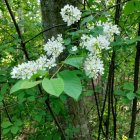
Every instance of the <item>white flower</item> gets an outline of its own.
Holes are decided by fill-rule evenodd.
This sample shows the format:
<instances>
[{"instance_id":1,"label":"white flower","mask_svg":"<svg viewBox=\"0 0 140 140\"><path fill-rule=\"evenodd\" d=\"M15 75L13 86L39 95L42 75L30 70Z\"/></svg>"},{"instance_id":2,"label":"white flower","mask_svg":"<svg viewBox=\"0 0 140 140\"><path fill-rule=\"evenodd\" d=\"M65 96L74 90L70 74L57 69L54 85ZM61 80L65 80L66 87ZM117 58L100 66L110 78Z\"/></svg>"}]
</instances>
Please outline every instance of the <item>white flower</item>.
<instances>
[{"instance_id":1,"label":"white flower","mask_svg":"<svg viewBox=\"0 0 140 140\"><path fill-rule=\"evenodd\" d=\"M107 49L105 50L109 49L109 47L110 43L106 37L107 36L99 35L97 38L97 39L99 43L99 48L102 49Z\"/></svg>"},{"instance_id":2,"label":"white flower","mask_svg":"<svg viewBox=\"0 0 140 140\"><path fill-rule=\"evenodd\" d=\"M103 23L100 21L99 21L95 24L98 26L102 26L103 28L103 35L107 37L105 38L108 38L108 40L113 41L114 37L114 33L115 34L119 35L120 34L119 27L118 29L117 25L113 25L112 23L107 22Z\"/></svg>"},{"instance_id":3,"label":"white flower","mask_svg":"<svg viewBox=\"0 0 140 140\"><path fill-rule=\"evenodd\" d=\"M48 57L49 56L50 57L51 56L57 58L60 54L61 53L62 53L65 48L63 44L63 40L62 35L57 35L57 36L56 40L53 36L50 40L49 38L48 42L44 45L44 49Z\"/></svg>"},{"instance_id":4,"label":"white flower","mask_svg":"<svg viewBox=\"0 0 140 140\"><path fill-rule=\"evenodd\" d=\"M81 17L81 13L82 14L78 8L71 5L68 5L68 4L63 7L65 8L62 8L60 13L63 19L63 21L67 23L67 26L69 26L73 24L74 24L74 23L79 21Z\"/></svg>"},{"instance_id":5,"label":"white flower","mask_svg":"<svg viewBox=\"0 0 140 140\"><path fill-rule=\"evenodd\" d=\"M51 68L56 66L56 59L53 57L49 59L47 59L46 66L48 69L52 69Z\"/></svg>"},{"instance_id":6,"label":"white flower","mask_svg":"<svg viewBox=\"0 0 140 140\"><path fill-rule=\"evenodd\" d=\"M73 52L77 51L77 46L73 46L71 51Z\"/></svg>"},{"instance_id":7,"label":"white flower","mask_svg":"<svg viewBox=\"0 0 140 140\"><path fill-rule=\"evenodd\" d=\"M81 43L80 44L82 47L87 49L90 53L94 54L98 53L98 49L99 43L97 39L98 38L93 37L92 35L88 36L89 35L83 35L81 38Z\"/></svg>"},{"instance_id":8,"label":"white flower","mask_svg":"<svg viewBox=\"0 0 140 140\"><path fill-rule=\"evenodd\" d=\"M88 22L87 27L89 30L93 30L95 27L94 23L89 24Z\"/></svg>"},{"instance_id":9,"label":"white flower","mask_svg":"<svg viewBox=\"0 0 140 140\"><path fill-rule=\"evenodd\" d=\"M12 70L11 74L12 78L21 79L29 79L35 74L39 71L37 70L43 70L50 69L55 66L56 66L55 59L55 58L46 59L48 58L45 56L41 56L40 58L35 61L29 61L25 63L23 63L17 66L15 66Z\"/></svg>"},{"instance_id":10,"label":"white flower","mask_svg":"<svg viewBox=\"0 0 140 140\"><path fill-rule=\"evenodd\" d=\"M113 25L112 23L105 22L107 23L104 23L102 24L103 28L103 34L107 36L109 38L107 39L112 39L114 35L115 34L119 35L120 33L119 29L118 29L117 25Z\"/></svg>"},{"instance_id":11,"label":"white flower","mask_svg":"<svg viewBox=\"0 0 140 140\"><path fill-rule=\"evenodd\" d=\"M37 71L37 66L35 62L36 61L28 61L27 63L23 63L20 65L16 66L13 68L11 73L12 77L12 78L21 79L30 79L34 73L35 74Z\"/></svg>"},{"instance_id":12,"label":"white flower","mask_svg":"<svg viewBox=\"0 0 140 140\"><path fill-rule=\"evenodd\" d=\"M89 54L89 55L86 59L84 63L84 68L86 75L90 78L94 78L95 79L100 75L104 74L104 66L102 61L95 55Z\"/></svg>"},{"instance_id":13,"label":"white flower","mask_svg":"<svg viewBox=\"0 0 140 140\"><path fill-rule=\"evenodd\" d=\"M47 65L46 67L47 57L43 55L44 56L42 56L38 59L36 61L37 69L40 70L46 70Z\"/></svg>"},{"instance_id":14,"label":"white flower","mask_svg":"<svg viewBox=\"0 0 140 140\"><path fill-rule=\"evenodd\" d=\"M112 27L112 31L113 30L115 34L119 35L120 34L119 27L118 29L117 25L113 25Z\"/></svg>"}]
</instances>

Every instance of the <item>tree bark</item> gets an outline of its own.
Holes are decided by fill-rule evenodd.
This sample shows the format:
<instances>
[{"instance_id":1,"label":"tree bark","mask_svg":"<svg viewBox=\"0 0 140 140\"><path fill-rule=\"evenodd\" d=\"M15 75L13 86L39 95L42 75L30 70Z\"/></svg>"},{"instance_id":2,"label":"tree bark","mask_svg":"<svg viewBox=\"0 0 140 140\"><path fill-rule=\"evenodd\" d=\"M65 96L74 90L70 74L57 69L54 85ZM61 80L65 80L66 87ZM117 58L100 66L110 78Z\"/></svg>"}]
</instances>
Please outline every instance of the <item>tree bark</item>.
<instances>
[{"instance_id":1,"label":"tree bark","mask_svg":"<svg viewBox=\"0 0 140 140\"><path fill-rule=\"evenodd\" d=\"M63 23L62 18L60 14L61 8L65 7L64 6L64 5L69 4L74 5L79 7L79 3L78 0L42 0L40 1L41 5L42 19L43 30L44 29L46 29L54 25L62 24ZM53 36L57 36L56 35L64 32L65 28L65 26L61 27L55 28L45 33L44 34L45 42L47 42L47 40Z\"/></svg>"},{"instance_id":2,"label":"tree bark","mask_svg":"<svg viewBox=\"0 0 140 140\"><path fill-rule=\"evenodd\" d=\"M87 99L85 98L77 102L70 98L69 98L67 102L66 107L68 110L71 121L72 124L74 128L78 129L78 132L74 134L71 135L73 136L66 136L69 137L69 140L92 140L89 125L89 121L87 117L87 108L85 104ZM63 22L60 13L61 8L65 7L64 6L64 5L69 4L73 5L77 7L80 7L80 4L78 0L42 0L39 2L41 2L42 20L43 29L46 29L52 26L62 24ZM55 28L45 33L44 34L44 39L46 43L47 41L47 40L53 36L57 36L56 35L64 32L65 28L64 26L59 26L61 27ZM67 124L67 120L64 120L64 118L59 120L62 125L64 130L65 129L68 128ZM82 0L79 1L82 3Z\"/></svg>"}]
</instances>

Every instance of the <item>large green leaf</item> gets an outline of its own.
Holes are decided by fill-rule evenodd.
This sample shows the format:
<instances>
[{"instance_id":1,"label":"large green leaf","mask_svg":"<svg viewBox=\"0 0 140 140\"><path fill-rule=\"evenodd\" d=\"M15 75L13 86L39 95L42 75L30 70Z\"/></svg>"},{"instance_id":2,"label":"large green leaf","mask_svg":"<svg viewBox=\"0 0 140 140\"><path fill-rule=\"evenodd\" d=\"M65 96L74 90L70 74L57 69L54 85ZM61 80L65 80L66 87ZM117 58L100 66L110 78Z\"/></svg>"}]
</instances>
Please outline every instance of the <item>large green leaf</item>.
<instances>
[{"instance_id":1,"label":"large green leaf","mask_svg":"<svg viewBox=\"0 0 140 140\"><path fill-rule=\"evenodd\" d=\"M12 126L11 131L13 134L17 134L18 130L19 132L19 127L17 126Z\"/></svg>"},{"instance_id":2,"label":"large green leaf","mask_svg":"<svg viewBox=\"0 0 140 140\"><path fill-rule=\"evenodd\" d=\"M140 7L139 9L140 5L140 1L136 0L131 0L133 1L128 1L125 6L124 9L124 14L127 15L134 13L135 15L136 12L140 12Z\"/></svg>"},{"instance_id":3,"label":"large green leaf","mask_svg":"<svg viewBox=\"0 0 140 140\"><path fill-rule=\"evenodd\" d=\"M59 75L64 81L64 92L68 95L76 100L78 100L79 97L82 91L82 87L80 79L76 74L78 73L72 71L66 70L61 72L60 71Z\"/></svg>"},{"instance_id":4,"label":"large green leaf","mask_svg":"<svg viewBox=\"0 0 140 140\"><path fill-rule=\"evenodd\" d=\"M48 93L55 96L59 97L60 95L64 90L64 83L62 79L61 78L57 78L53 79L44 78L42 82L43 89Z\"/></svg>"},{"instance_id":5,"label":"large green leaf","mask_svg":"<svg viewBox=\"0 0 140 140\"><path fill-rule=\"evenodd\" d=\"M126 95L129 100L133 100L136 96L133 92L130 92Z\"/></svg>"},{"instance_id":6,"label":"large green leaf","mask_svg":"<svg viewBox=\"0 0 140 140\"><path fill-rule=\"evenodd\" d=\"M1 124L2 128L7 128L13 125L12 123L8 121L5 121Z\"/></svg>"},{"instance_id":7,"label":"large green leaf","mask_svg":"<svg viewBox=\"0 0 140 140\"><path fill-rule=\"evenodd\" d=\"M40 81L33 81L25 80L21 80L19 81L11 88L10 93L13 93L19 90L24 89L28 89L34 87L40 83L42 82Z\"/></svg>"},{"instance_id":8,"label":"large green leaf","mask_svg":"<svg viewBox=\"0 0 140 140\"><path fill-rule=\"evenodd\" d=\"M87 22L93 21L93 16L91 15L89 16L84 18L81 23L80 25L82 26L83 25L86 23L89 23Z\"/></svg>"},{"instance_id":9,"label":"large green leaf","mask_svg":"<svg viewBox=\"0 0 140 140\"><path fill-rule=\"evenodd\" d=\"M125 82L123 86L123 88L127 90L132 91L134 90L134 86L132 82Z\"/></svg>"},{"instance_id":10,"label":"large green leaf","mask_svg":"<svg viewBox=\"0 0 140 140\"><path fill-rule=\"evenodd\" d=\"M65 64L68 64L75 67L79 69L82 65L83 61L84 58L80 56L81 57L78 56L73 57L69 58L64 61Z\"/></svg>"}]
</instances>

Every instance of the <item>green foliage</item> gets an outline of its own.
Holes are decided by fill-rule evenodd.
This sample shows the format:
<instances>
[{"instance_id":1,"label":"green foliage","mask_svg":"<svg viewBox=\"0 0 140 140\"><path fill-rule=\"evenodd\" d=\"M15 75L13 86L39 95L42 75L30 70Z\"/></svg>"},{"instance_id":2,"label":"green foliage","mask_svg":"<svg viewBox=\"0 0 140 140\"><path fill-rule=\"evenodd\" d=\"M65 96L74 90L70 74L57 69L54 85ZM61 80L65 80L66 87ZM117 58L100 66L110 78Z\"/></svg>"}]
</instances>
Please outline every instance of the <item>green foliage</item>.
<instances>
[{"instance_id":1,"label":"green foliage","mask_svg":"<svg viewBox=\"0 0 140 140\"><path fill-rule=\"evenodd\" d=\"M70 57L65 60L64 63L75 67L79 69L79 67L80 69L83 63L83 60L84 58L80 56L72 56L74 57Z\"/></svg>"},{"instance_id":2,"label":"green foliage","mask_svg":"<svg viewBox=\"0 0 140 140\"><path fill-rule=\"evenodd\" d=\"M59 73L59 77L61 77L63 79L64 83L64 92L68 95L76 100L78 100L79 97L82 91L82 87L80 79L77 75L77 72L66 70L64 71L63 71Z\"/></svg>"},{"instance_id":3,"label":"green foliage","mask_svg":"<svg viewBox=\"0 0 140 140\"><path fill-rule=\"evenodd\" d=\"M6 121L1 124L2 128L7 128L13 125L11 122L7 121Z\"/></svg>"},{"instance_id":4,"label":"green foliage","mask_svg":"<svg viewBox=\"0 0 140 140\"><path fill-rule=\"evenodd\" d=\"M127 15L132 14L136 14L136 12L139 12L140 15L140 7L139 9L140 5L140 1L138 0L131 0L133 1L128 1L125 6L124 10L124 14Z\"/></svg>"},{"instance_id":5,"label":"green foliage","mask_svg":"<svg viewBox=\"0 0 140 140\"><path fill-rule=\"evenodd\" d=\"M57 78L53 79L44 78L42 82L43 89L48 93L57 97L61 96L60 95L64 90L64 84L62 79L61 78Z\"/></svg>"},{"instance_id":6,"label":"green foliage","mask_svg":"<svg viewBox=\"0 0 140 140\"><path fill-rule=\"evenodd\" d=\"M13 67L26 61L25 59L25 55L20 45L21 41L19 38L5 4L4 1L0 1L0 13L2 13L2 17L0 16L0 85L0 105L1 125L2 131L1 138L4 140L19 139L24 135L30 140L61 140L61 134L48 108L45 103L46 99L49 102L53 112L63 128L68 139L72 140L74 135L78 135L84 132L77 127L82 127L84 117L87 118L90 128L95 128L91 132L93 139L97 139L98 135L98 130L99 118L95 100L95 92L96 92L100 114L105 96L107 85L109 69L112 53L112 47L116 50L114 92L113 90L114 96L117 102L116 107L114 102L117 112L117 140L124 140L128 139L128 135L130 124L130 116L132 108L132 101L134 98L138 98L137 123L135 129L135 135L134 140L140 140L140 128L138 124L140 123L139 113L140 89L134 94L134 62L137 42L140 41L140 36L137 35L139 19L140 19L140 0L133 0L121 3L121 15L119 21L119 27L121 31L120 35L116 36L114 41L111 45L111 49L105 51L103 49L102 54L98 56L104 60L105 71L104 78L100 77L94 81L95 85L94 92L90 81L83 72L83 62L87 52L82 50L80 44L80 39L83 34L97 36L102 33L102 27L96 27L92 30L87 29L88 25L96 25L97 21L105 22L107 21L115 23L114 18L116 8L114 0L104 1L100 2L96 0L87 0L84 8L81 6L83 12L81 20L71 27L65 28L65 32L63 35L66 48L60 63L58 62L58 67L51 70L43 71L39 71L29 80L21 80L17 82L11 78L10 72ZM21 1L19 0L9 1L9 2L13 12L22 34L24 43L42 31L41 14L40 4L38 0L27 0ZM43 52L44 37L41 33L39 36L28 42L25 46L31 60L37 59ZM108 104L106 99L105 109L103 115L103 121L102 126L104 132L106 128L108 110ZM110 122L110 136L113 136L113 118L111 112L109 120ZM78 51L72 53L70 50L72 46L77 46ZM82 115L82 111L85 111L85 116L80 117L80 112ZM42 88L38 89L38 84L42 84ZM65 54L67 55L69 52L71 56L66 58ZM73 104L68 102L74 99ZM101 133L101 139L105 138ZM42 89L42 94L38 91ZM55 75L51 74L56 71ZM44 79L42 81L38 79Z\"/></svg>"},{"instance_id":7,"label":"green foliage","mask_svg":"<svg viewBox=\"0 0 140 140\"><path fill-rule=\"evenodd\" d=\"M25 80L21 80L17 82L11 89L10 93L13 93L22 89L28 89L34 87L42 82L40 81L35 81Z\"/></svg>"}]
</instances>

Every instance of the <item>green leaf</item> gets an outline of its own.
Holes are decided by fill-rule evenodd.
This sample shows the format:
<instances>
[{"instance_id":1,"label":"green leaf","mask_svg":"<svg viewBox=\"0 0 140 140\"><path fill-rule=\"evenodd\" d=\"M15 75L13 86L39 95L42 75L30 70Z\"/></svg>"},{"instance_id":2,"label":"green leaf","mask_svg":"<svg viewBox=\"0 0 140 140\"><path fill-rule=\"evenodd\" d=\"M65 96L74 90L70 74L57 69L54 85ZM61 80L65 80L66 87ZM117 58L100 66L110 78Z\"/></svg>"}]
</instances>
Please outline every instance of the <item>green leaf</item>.
<instances>
[{"instance_id":1,"label":"green leaf","mask_svg":"<svg viewBox=\"0 0 140 140\"><path fill-rule=\"evenodd\" d=\"M18 94L18 101L19 103L23 103L26 99L25 96L25 92L20 92L20 94Z\"/></svg>"},{"instance_id":2,"label":"green leaf","mask_svg":"<svg viewBox=\"0 0 140 140\"><path fill-rule=\"evenodd\" d=\"M41 122L42 118L42 115L35 115L34 118L36 121Z\"/></svg>"},{"instance_id":3,"label":"green leaf","mask_svg":"<svg viewBox=\"0 0 140 140\"><path fill-rule=\"evenodd\" d=\"M129 100L132 100L136 97L134 93L132 92L130 92L126 95Z\"/></svg>"},{"instance_id":4,"label":"green leaf","mask_svg":"<svg viewBox=\"0 0 140 140\"><path fill-rule=\"evenodd\" d=\"M64 83L64 92L68 95L76 100L78 100L79 97L82 91L82 87L80 79L77 75L78 74L72 71L66 70L64 71L59 73L59 76L63 79Z\"/></svg>"},{"instance_id":5,"label":"green leaf","mask_svg":"<svg viewBox=\"0 0 140 140\"><path fill-rule=\"evenodd\" d=\"M24 89L28 89L34 87L42 82L40 81L33 81L25 80L21 80L19 81L11 88L10 93L13 93L19 90Z\"/></svg>"},{"instance_id":6,"label":"green leaf","mask_svg":"<svg viewBox=\"0 0 140 140\"><path fill-rule=\"evenodd\" d=\"M140 7L139 9L140 5L140 1L136 0L131 0L133 1L128 1L125 6L124 9L124 14L127 15L137 12L140 12Z\"/></svg>"},{"instance_id":7,"label":"green leaf","mask_svg":"<svg viewBox=\"0 0 140 140\"><path fill-rule=\"evenodd\" d=\"M134 90L134 86L132 82L125 82L123 86L124 89L132 91Z\"/></svg>"},{"instance_id":8,"label":"green leaf","mask_svg":"<svg viewBox=\"0 0 140 140\"><path fill-rule=\"evenodd\" d=\"M9 87L8 83L6 83L2 85L1 89L0 94L4 95L7 91Z\"/></svg>"},{"instance_id":9,"label":"green leaf","mask_svg":"<svg viewBox=\"0 0 140 140\"><path fill-rule=\"evenodd\" d=\"M17 119L16 120L14 123L15 126L21 126L23 123L21 120Z\"/></svg>"},{"instance_id":10,"label":"green leaf","mask_svg":"<svg viewBox=\"0 0 140 140\"><path fill-rule=\"evenodd\" d=\"M81 26L88 22L93 21L93 16L91 14L90 16L86 17L82 20L81 25L80 23Z\"/></svg>"},{"instance_id":11,"label":"green leaf","mask_svg":"<svg viewBox=\"0 0 140 140\"><path fill-rule=\"evenodd\" d=\"M130 101L126 96L121 98L122 103L127 104L131 103L130 102Z\"/></svg>"},{"instance_id":12,"label":"green leaf","mask_svg":"<svg viewBox=\"0 0 140 140\"><path fill-rule=\"evenodd\" d=\"M44 78L42 82L43 89L48 93L55 96L59 97L60 95L64 90L64 83L62 79L61 78L57 78L53 79Z\"/></svg>"},{"instance_id":13,"label":"green leaf","mask_svg":"<svg viewBox=\"0 0 140 140\"><path fill-rule=\"evenodd\" d=\"M89 91L83 92L85 93L81 95L85 96L92 96L94 94L93 90L87 90Z\"/></svg>"},{"instance_id":14,"label":"green leaf","mask_svg":"<svg viewBox=\"0 0 140 140\"><path fill-rule=\"evenodd\" d=\"M120 95L121 96L125 95L125 91L121 90L115 90L114 93L116 95Z\"/></svg>"},{"instance_id":15,"label":"green leaf","mask_svg":"<svg viewBox=\"0 0 140 140\"><path fill-rule=\"evenodd\" d=\"M0 70L0 75L4 75L8 72L7 71L3 70Z\"/></svg>"},{"instance_id":16,"label":"green leaf","mask_svg":"<svg viewBox=\"0 0 140 140\"><path fill-rule=\"evenodd\" d=\"M13 125L11 122L7 121L6 121L1 124L2 128L8 128L8 127Z\"/></svg>"},{"instance_id":17,"label":"green leaf","mask_svg":"<svg viewBox=\"0 0 140 140\"><path fill-rule=\"evenodd\" d=\"M83 64L83 60L84 58L80 56L81 57L77 56L76 57L72 57L65 60L64 63L67 64L68 64L75 67L79 69L82 65Z\"/></svg>"},{"instance_id":18,"label":"green leaf","mask_svg":"<svg viewBox=\"0 0 140 140\"><path fill-rule=\"evenodd\" d=\"M3 129L2 133L4 134L2 135L6 135L8 132L9 134L10 128L5 128L7 129Z\"/></svg>"},{"instance_id":19,"label":"green leaf","mask_svg":"<svg viewBox=\"0 0 140 140\"><path fill-rule=\"evenodd\" d=\"M31 96L26 99L31 102L35 101L35 96Z\"/></svg>"},{"instance_id":20,"label":"green leaf","mask_svg":"<svg viewBox=\"0 0 140 140\"><path fill-rule=\"evenodd\" d=\"M19 127L17 126L12 126L11 131L13 134L17 134L18 130L19 132Z\"/></svg>"},{"instance_id":21,"label":"green leaf","mask_svg":"<svg viewBox=\"0 0 140 140\"><path fill-rule=\"evenodd\" d=\"M71 43L71 39L69 38L67 39L65 39L64 42L65 45L69 45Z\"/></svg>"}]
</instances>

